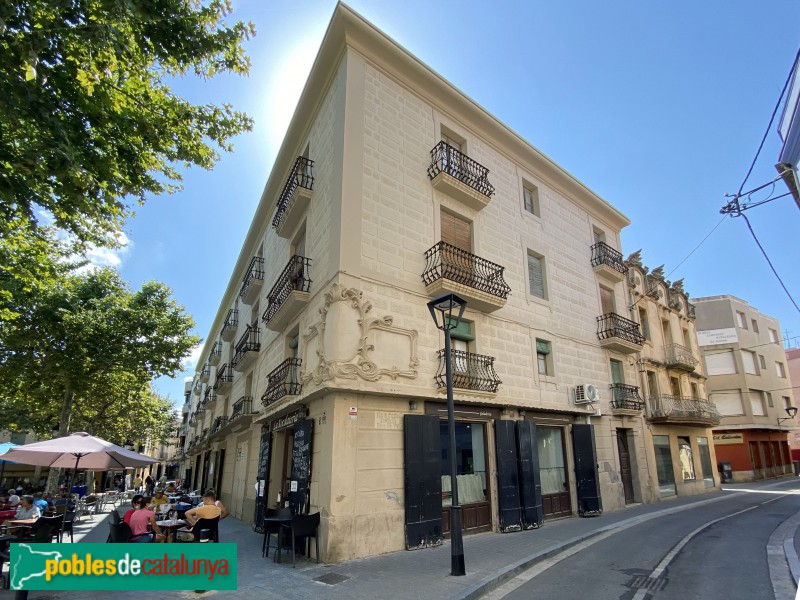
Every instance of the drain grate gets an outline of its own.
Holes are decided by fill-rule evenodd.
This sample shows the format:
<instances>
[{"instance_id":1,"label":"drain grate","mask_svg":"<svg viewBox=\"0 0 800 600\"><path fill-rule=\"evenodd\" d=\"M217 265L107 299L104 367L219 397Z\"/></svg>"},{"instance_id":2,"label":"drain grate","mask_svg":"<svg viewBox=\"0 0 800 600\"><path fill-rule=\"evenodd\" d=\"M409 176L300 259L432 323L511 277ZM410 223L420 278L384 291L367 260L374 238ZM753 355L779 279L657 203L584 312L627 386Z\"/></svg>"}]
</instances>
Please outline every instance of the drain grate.
<instances>
[{"instance_id":1,"label":"drain grate","mask_svg":"<svg viewBox=\"0 0 800 600\"><path fill-rule=\"evenodd\" d=\"M625 585L632 588L644 589L655 592L663 590L668 583L668 579L664 578L653 578L643 575L642 575L631 578Z\"/></svg>"},{"instance_id":2,"label":"drain grate","mask_svg":"<svg viewBox=\"0 0 800 600\"><path fill-rule=\"evenodd\" d=\"M315 578L312 580L319 582L329 585L335 585L343 582L349 579L349 577L340 574L334 573L328 573Z\"/></svg>"}]
</instances>

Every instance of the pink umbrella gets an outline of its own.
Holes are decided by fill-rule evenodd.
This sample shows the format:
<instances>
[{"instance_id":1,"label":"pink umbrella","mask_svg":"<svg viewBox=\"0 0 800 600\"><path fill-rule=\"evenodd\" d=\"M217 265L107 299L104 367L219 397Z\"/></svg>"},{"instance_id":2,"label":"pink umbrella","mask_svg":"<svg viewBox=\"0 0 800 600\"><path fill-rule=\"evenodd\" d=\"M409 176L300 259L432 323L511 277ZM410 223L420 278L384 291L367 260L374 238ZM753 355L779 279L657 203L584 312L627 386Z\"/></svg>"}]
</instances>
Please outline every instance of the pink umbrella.
<instances>
[{"instance_id":1,"label":"pink umbrella","mask_svg":"<svg viewBox=\"0 0 800 600\"><path fill-rule=\"evenodd\" d=\"M24 464L62 468L101 470L108 470L140 467L159 462L154 459L131 451L84 432L77 432L68 436L19 446L9 449L4 456L5 459Z\"/></svg>"}]
</instances>

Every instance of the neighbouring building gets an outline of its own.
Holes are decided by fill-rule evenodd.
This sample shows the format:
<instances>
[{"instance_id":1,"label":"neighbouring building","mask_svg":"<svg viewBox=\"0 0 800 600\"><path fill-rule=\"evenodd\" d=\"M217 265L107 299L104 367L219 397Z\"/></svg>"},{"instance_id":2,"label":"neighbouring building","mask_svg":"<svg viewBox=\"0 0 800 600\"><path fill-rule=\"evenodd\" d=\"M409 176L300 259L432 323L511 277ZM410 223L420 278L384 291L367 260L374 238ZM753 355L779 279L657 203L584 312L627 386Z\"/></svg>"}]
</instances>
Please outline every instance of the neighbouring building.
<instances>
[{"instance_id":1,"label":"neighbouring building","mask_svg":"<svg viewBox=\"0 0 800 600\"><path fill-rule=\"evenodd\" d=\"M673 471L689 457L698 481L674 483L677 493L692 493L703 487L707 470L697 420L653 413L645 424L638 355L647 344L629 304L628 269L620 252L620 230L630 223L626 217L346 6L338 4L222 298L185 403L181 473L191 488L215 487L234 516L260 527L265 508L285 505L321 513L321 554L329 562L438 544L448 533L451 490L447 441L443 336L430 317L427 302L450 291L468 300L465 317L452 335L458 478L465 533L535 528L549 518L592 514L661 496L654 465L673 452ZM685 296L674 286L666 290L662 304L678 293L681 308L652 304L653 320L667 313L678 341L695 334ZM689 394L701 402L702 375L680 372ZM668 439L669 449L654 448L647 427L653 426Z\"/></svg>"},{"instance_id":2,"label":"neighbouring building","mask_svg":"<svg viewBox=\"0 0 800 600\"><path fill-rule=\"evenodd\" d=\"M644 343L636 361L637 381L646 396L646 418L650 435L646 436L649 460L655 467L651 473L650 488L660 497L698 494L718 486L711 428L720 423L720 415L706 392L706 379L700 357L695 320L695 306L689 302L681 279L672 283L665 279L663 265L651 271L642 264L641 253L636 251L625 262L628 270L628 283L631 292L629 305L632 316L641 327Z\"/></svg>"},{"instance_id":3,"label":"neighbouring building","mask_svg":"<svg viewBox=\"0 0 800 600\"><path fill-rule=\"evenodd\" d=\"M790 383L792 390L793 398L800 394L800 348L794 348L785 350L787 367L789 372ZM789 444L793 460L800 460L800 428L796 428L791 431L789 438Z\"/></svg>"},{"instance_id":4,"label":"neighbouring building","mask_svg":"<svg viewBox=\"0 0 800 600\"><path fill-rule=\"evenodd\" d=\"M746 481L783 475L792 471L787 434L796 427L796 421L787 415L786 409L795 405L778 320L759 312L745 301L730 295L695 298L698 336L708 377L707 384L710 394L721 415L721 423L714 428L714 444L718 461L731 463L733 481Z\"/></svg>"},{"instance_id":5,"label":"neighbouring building","mask_svg":"<svg viewBox=\"0 0 800 600\"><path fill-rule=\"evenodd\" d=\"M776 167L799 207L800 207L800 118L798 111L800 96L800 76L798 76L798 67L800 63L800 53L798 53L790 74L790 83L778 129L779 134L783 143Z\"/></svg>"}]
</instances>

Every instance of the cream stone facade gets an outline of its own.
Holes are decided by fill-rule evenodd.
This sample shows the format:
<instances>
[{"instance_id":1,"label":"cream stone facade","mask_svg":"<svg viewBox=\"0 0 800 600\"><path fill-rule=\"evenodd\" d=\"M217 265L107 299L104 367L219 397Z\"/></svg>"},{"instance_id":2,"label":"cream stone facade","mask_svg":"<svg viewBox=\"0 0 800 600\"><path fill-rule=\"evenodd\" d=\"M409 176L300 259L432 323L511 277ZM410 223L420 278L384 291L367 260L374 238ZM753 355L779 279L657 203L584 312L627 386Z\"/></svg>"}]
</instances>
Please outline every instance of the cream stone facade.
<instances>
[{"instance_id":1,"label":"cream stone facade","mask_svg":"<svg viewBox=\"0 0 800 600\"><path fill-rule=\"evenodd\" d=\"M613 379L638 380L636 354L644 345L637 322L625 317L630 298L620 247L620 230L629 223L625 216L341 3L335 12L265 189L208 337L187 401L182 473L190 488L216 487L233 514L259 528L266 509L284 505L321 514L321 559L330 562L438 544L447 534L451 478L443 477L447 448L441 441L445 395L441 355L443 335L435 326L425 304L440 293L455 292L468 301L464 321L453 334L459 480L465 533L538 527L547 518L595 513L657 498L652 443L647 437L641 398L618 394Z\"/></svg>"},{"instance_id":2,"label":"cream stone facade","mask_svg":"<svg viewBox=\"0 0 800 600\"><path fill-rule=\"evenodd\" d=\"M631 316L640 324L645 341L637 361L637 381L646 399L646 420L648 424L647 448L648 460L653 466L649 488L657 497L693 495L718 487L720 479L716 472L716 460L712 438L712 426L719 424L720 416L705 387L706 377L701 359L695 321L695 309L683 287L683 280L672 282L665 279L663 265L651 270L642 264L640 251L627 258Z\"/></svg>"},{"instance_id":3,"label":"cream stone facade","mask_svg":"<svg viewBox=\"0 0 800 600\"><path fill-rule=\"evenodd\" d=\"M789 418L785 409L796 405L786 356L781 337L779 320L760 312L743 300L729 294L695 299L697 321L704 359L708 370L708 389L722 416L721 422L713 430L718 460L730 463L734 482L780 476L792 471L788 440L788 434L797 428L797 419Z\"/></svg>"}]
</instances>

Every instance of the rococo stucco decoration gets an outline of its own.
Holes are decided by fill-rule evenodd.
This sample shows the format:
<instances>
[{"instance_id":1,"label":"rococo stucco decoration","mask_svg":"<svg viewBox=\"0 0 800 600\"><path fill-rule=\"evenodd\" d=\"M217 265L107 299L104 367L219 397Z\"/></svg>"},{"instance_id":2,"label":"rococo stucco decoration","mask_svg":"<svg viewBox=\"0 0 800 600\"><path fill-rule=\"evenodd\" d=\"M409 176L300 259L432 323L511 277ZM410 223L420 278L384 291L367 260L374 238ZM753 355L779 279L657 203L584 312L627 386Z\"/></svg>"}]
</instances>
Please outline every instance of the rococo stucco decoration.
<instances>
[{"instance_id":1,"label":"rococo stucco decoration","mask_svg":"<svg viewBox=\"0 0 800 600\"><path fill-rule=\"evenodd\" d=\"M393 325L393 317L388 315L371 319L368 314L372 308L371 303L363 298L363 292L354 288L346 288L335 282L325 297L325 305L320 309L321 321L309 327L303 338L306 359L302 362L310 367L303 377L303 384L311 382L316 384L335 379L361 379L373 382L387 376L393 380L398 377L416 378L419 361L417 355L417 331L400 328Z\"/></svg>"}]
</instances>

